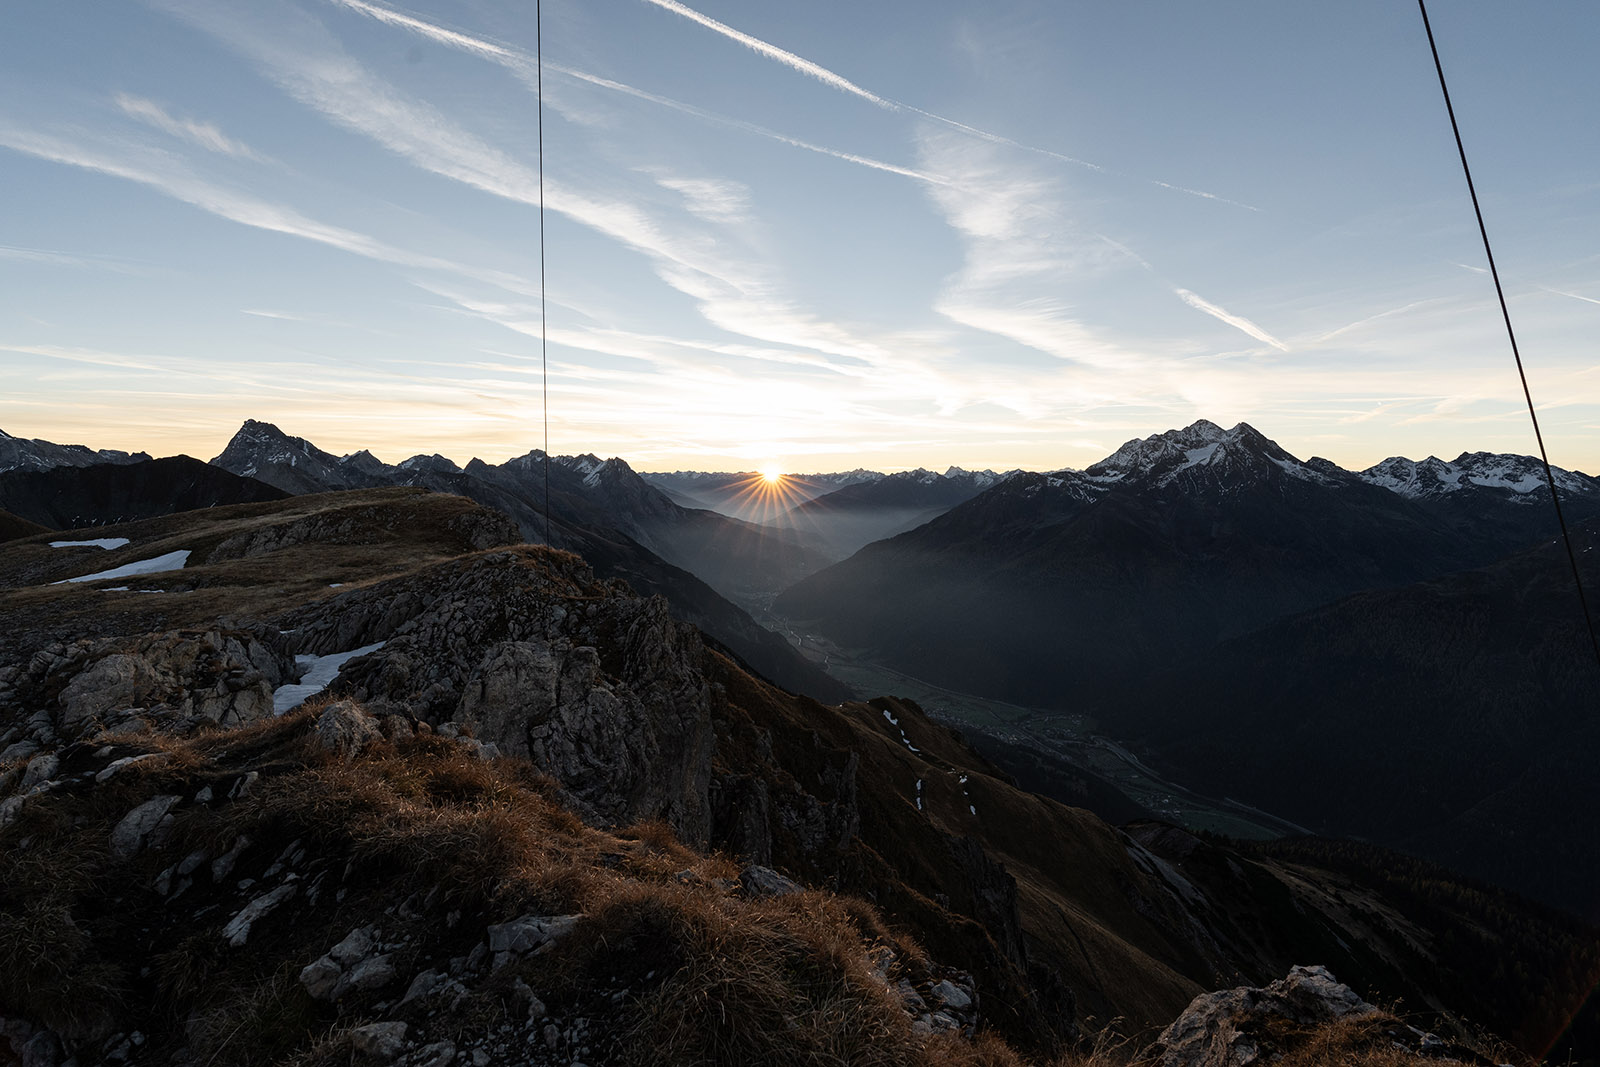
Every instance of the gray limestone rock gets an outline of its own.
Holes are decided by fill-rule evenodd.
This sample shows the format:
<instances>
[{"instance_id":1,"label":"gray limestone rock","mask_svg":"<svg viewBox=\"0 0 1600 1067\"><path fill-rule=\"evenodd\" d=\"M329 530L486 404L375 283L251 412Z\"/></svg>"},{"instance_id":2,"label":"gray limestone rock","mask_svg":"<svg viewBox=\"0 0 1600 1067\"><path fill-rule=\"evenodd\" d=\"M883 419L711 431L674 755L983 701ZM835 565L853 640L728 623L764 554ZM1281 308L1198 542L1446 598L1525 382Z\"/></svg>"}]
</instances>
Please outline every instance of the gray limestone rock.
<instances>
[{"instance_id":1,"label":"gray limestone rock","mask_svg":"<svg viewBox=\"0 0 1600 1067\"><path fill-rule=\"evenodd\" d=\"M319 746L331 754L343 756L347 760L355 759L372 742L382 739L382 733L376 720L351 700L332 703L319 716L315 725L315 736Z\"/></svg>"},{"instance_id":2,"label":"gray limestone rock","mask_svg":"<svg viewBox=\"0 0 1600 1067\"><path fill-rule=\"evenodd\" d=\"M746 895L754 897L774 897L788 895L804 891L804 886L770 868L752 864L744 868L740 874L739 881Z\"/></svg>"},{"instance_id":3,"label":"gray limestone rock","mask_svg":"<svg viewBox=\"0 0 1600 1067\"><path fill-rule=\"evenodd\" d=\"M222 935L231 947L240 947L246 944L254 924L297 894L298 886L294 883L287 883L257 897L230 920L222 930Z\"/></svg>"},{"instance_id":4,"label":"gray limestone rock","mask_svg":"<svg viewBox=\"0 0 1600 1067\"><path fill-rule=\"evenodd\" d=\"M404 1022L393 1021L373 1023L352 1029L348 1035L352 1047L356 1052L381 1062L390 1062L397 1058L405 1048L405 1041L408 1025Z\"/></svg>"},{"instance_id":5,"label":"gray limestone rock","mask_svg":"<svg viewBox=\"0 0 1600 1067\"><path fill-rule=\"evenodd\" d=\"M174 795L162 795L153 798L135 808L121 819L110 835L110 850L113 857L125 862L140 850L171 809L181 798Z\"/></svg>"},{"instance_id":6,"label":"gray limestone rock","mask_svg":"<svg viewBox=\"0 0 1600 1067\"><path fill-rule=\"evenodd\" d=\"M559 940L571 932L581 920L581 915L551 916L527 915L506 923L490 925L487 930L489 948L491 952L521 955L536 951L548 944Z\"/></svg>"}]
</instances>

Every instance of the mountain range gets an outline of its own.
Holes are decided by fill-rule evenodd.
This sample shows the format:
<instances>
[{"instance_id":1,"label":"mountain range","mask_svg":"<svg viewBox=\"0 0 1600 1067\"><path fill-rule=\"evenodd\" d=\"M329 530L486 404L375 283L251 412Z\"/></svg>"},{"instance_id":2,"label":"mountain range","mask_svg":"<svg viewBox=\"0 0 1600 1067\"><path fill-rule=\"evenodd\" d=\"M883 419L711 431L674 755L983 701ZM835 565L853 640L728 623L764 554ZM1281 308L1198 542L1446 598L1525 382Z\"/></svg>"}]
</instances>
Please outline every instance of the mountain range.
<instances>
[{"instance_id":1,"label":"mountain range","mask_svg":"<svg viewBox=\"0 0 1600 1067\"><path fill-rule=\"evenodd\" d=\"M773 605L778 612L906 673L961 690L1024 703L1067 708L1114 691L1148 672L1281 617L1366 589L1397 586L1492 562L1550 532L1547 502L1523 457L1467 455L1450 464L1391 460L1368 471L1351 473L1324 459L1298 460L1245 423L1228 430L1204 422L1131 442L1086 470L1014 475L910 532L878 542L787 589ZM1559 473L1571 517L1600 515L1600 482L1565 470Z\"/></svg>"}]
</instances>

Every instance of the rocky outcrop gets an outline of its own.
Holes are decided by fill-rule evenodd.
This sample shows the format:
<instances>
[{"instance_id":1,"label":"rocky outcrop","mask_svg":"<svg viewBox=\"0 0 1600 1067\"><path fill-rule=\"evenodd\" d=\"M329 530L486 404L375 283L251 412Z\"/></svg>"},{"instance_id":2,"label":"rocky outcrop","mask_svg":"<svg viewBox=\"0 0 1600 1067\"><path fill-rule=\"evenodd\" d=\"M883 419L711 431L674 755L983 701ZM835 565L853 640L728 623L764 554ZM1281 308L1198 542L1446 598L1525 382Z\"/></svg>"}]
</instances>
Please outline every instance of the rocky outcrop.
<instances>
[{"instance_id":1,"label":"rocky outcrop","mask_svg":"<svg viewBox=\"0 0 1600 1067\"><path fill-rule=\"evenodd\" d=\"M272 690L291 676L292 662L281 646L258 631L215 629L148 634L130 641L108 639L53 646L35 655L25 669L11 671L10 700L48 708L64 736L75 736L93 724L109 725L135 716L158 721L169 729L184 729L204 722L231 728L272 715Z\"/></svg>"},{"instance_id":2,"label":"rocky outcrop","mask_svg":"<svg viewBox=\"0 0 1600 1067\"><path fill-rule=\"evenodd\" d=\"M1260 988L1242 986L1197 996L1185 1012L1161 1033L1157 1046L1160 1067L1244 1067L1273 1058L1275 1050L1272 1032L1284 1022L1313 1027L1351 1016L1373 1015L1378 1009L1341 983L1323 966L1295 966L1285 978Z\"/></svg>"},{"instance_id":3,"label":"rocky outcrop","mask_svg":"<svg viewBox=\"0 0 1600 1067\"><path fill-rule=\"evenodd\" d=\"M318 606L293 617L299 641L316 650L385 641L383 648L348 665L333 689L353 696L375 715L396 715L435 727L450 723L505 755L526 757L559 781L572 805L596 822L616 824L664 817L685 840L705 844L710 836L711 691L702 670L704 651L698 632L670 617L665 600L635 596L618 582L598 582L577 558L543 549L527 548L472 557L341 597L337 612Z\"/></svg>"}]
</instances>

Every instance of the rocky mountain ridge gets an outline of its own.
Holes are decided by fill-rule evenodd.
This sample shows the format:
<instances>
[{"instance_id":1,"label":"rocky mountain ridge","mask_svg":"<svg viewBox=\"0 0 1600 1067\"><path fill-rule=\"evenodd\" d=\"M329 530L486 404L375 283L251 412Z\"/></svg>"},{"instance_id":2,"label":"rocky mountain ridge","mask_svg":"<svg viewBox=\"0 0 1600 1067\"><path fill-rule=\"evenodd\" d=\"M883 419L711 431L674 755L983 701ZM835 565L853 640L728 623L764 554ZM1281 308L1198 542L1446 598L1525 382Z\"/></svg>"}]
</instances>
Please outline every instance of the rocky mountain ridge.
<instances>
[{"instance_id":1,"label":"rocky mountain ridge","mask_svg":"<svg viewBox=\"0 0 1600 1067\"><path fill-rule=\"evenodd\" d=\"M41 471L63 466L87 466L106 463L130 463L151 459L147 453L139 452L132 453L108 449L93 450L81 445L59 445L40 439L27 439L15 437L0 429L0 474L12 471Z\"/></svg>"}]
</instances>

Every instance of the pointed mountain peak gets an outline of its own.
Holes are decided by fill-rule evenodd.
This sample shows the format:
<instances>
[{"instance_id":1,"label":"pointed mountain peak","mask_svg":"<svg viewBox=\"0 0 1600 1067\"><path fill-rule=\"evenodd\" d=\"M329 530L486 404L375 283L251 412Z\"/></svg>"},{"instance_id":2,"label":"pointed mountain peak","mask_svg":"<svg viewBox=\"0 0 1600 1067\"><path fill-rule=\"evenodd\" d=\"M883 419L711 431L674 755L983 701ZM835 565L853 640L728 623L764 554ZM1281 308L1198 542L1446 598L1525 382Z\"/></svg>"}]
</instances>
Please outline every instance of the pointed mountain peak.
<instances>
[{"instance_id":1,"label":"pointed mountain peak","mask_svg":"<svg viewBox=\"0 0 1600 1067\"><path fill-rule=\"evenodd\" d=\"M1201 419L1183 428L1129 441L1109 457L1085 469L1085 477L1102 484L1145 480L1157 486L1169 484L1181 476L1191 481L1203 477L1205 481L1232 484L1286 476L1301 480L1327 484L1348 479L1348 475L1304 463L1247 423L1240 422L1226 431L1210 420Z\"/></svg>"}]
</instances>

